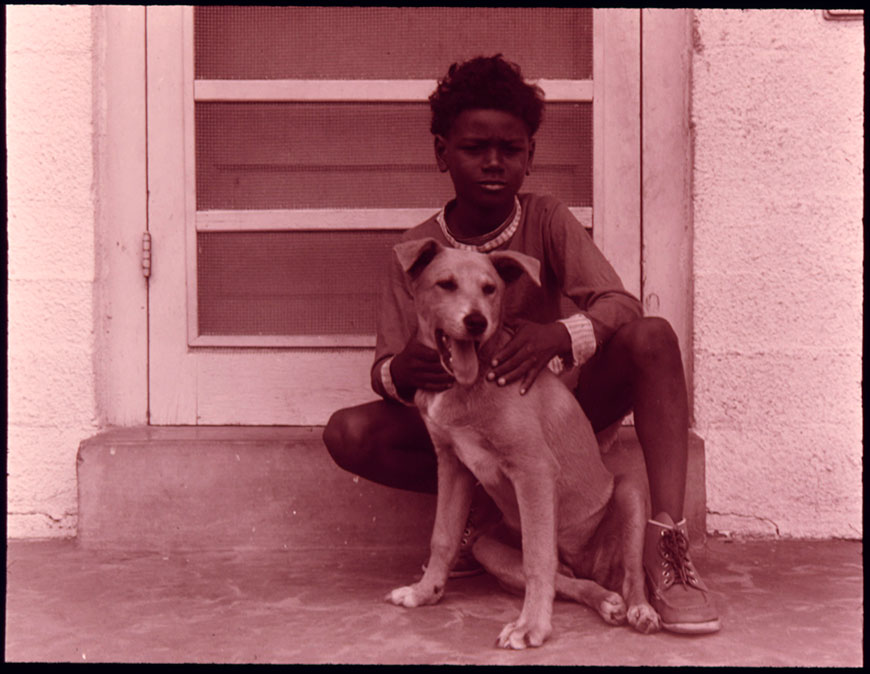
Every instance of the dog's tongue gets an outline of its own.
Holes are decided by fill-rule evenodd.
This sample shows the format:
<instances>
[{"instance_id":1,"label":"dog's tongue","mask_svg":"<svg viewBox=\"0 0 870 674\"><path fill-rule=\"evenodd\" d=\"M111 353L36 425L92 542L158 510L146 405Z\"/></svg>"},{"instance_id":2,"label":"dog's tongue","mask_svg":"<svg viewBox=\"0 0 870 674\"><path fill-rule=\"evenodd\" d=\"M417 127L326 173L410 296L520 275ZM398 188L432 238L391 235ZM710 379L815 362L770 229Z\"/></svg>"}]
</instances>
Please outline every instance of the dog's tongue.
<instances>
[{"instance_id":1,"label":"dog's tongue","mask_svg":"<svg viewBox=\"0 0 870 674\"><path fill-rule=\"evenodd\" d=\"M473 340L461 341L454 340L451 345L451 366L455 379L459 384L467 386L473 384L476 380L478 375L479 365L476 344Z\"/></svg>"}]
</instances>

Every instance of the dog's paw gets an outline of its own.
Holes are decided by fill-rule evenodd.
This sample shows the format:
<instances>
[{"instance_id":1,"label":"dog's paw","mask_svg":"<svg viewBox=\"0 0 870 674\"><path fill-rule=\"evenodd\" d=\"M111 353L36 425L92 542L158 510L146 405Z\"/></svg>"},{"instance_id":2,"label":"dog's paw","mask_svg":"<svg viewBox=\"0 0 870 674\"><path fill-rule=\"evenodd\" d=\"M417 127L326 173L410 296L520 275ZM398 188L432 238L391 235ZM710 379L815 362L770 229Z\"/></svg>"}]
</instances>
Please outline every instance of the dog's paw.
<instances>
[{"instance_id":1,"label":"dog's paw","mask_svg":"<svg viewBox=\"0 0 870 674\"><path fill-rule=\"evenodd\" d=\"M636 630L645 634L650 634L661 630L661 622L659 614L647 603L633 605L629 608L627 616L629 624Z\"/></svg>"},{"instance_id":2,"label":"dog's paw","mask_svg":"<svg viewBox=\"0 0 870 674\"><path fill-rule=\"evenodd\" d=\"M550 635L552 631L550 620L543 621L539 624L531 625L521 619L505 625L497 640L498 647L519 650L529 647L540 647Z\"/></svg>"},{"instance_id":3,"label":"dog's paw","mask_svg":"<svg viewBox=\"0 0 870 674\"><path fill-rule=\"evenodd\" d=\"M440 592L423 588L421 583L417 583L413 585L396 588L386 595L385 600L398 606L402 606L410 608L436 603L443 595L443 587Z\"/></svg>"},{"instance_id":4,"label":"dog's paw","mask_svg":"<svg viewBox=\"0 0 870 674\"><path fill-rule=\"evenodd\" d=\"M597 610L606 623L613 625L621 625L626 621L627 611L625 603L622 597L618 594L614 592L609 592L600 602Z\"/></svg>"}]
</instances>

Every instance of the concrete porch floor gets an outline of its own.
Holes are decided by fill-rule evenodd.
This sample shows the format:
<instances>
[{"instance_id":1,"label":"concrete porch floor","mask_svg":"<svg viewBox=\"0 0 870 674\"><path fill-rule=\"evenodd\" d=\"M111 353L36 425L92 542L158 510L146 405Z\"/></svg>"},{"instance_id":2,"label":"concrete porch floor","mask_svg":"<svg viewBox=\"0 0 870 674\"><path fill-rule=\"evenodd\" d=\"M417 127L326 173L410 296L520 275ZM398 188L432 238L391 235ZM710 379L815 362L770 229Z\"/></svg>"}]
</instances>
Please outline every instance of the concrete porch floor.
<instances>
[{"instance_id":1,"label":"concrete porch floor","mask_svg":"<svg viewBox=\"0 0 870 674\"><path fill-rule=\"evenodd\" d=\"M586 607L557 601L552 639L542 648L515 653L497 649L493 642L503 624L517 616L521 599L504 593L489 576L451 581L444 600L437 606L408 610L384 603L383 595L417 575L426 550L416 546L392 549L341 547L287 551L254 549L142 552L83 549L76 541L7 542L6 661L22 662L474 664L769 666L863 666L863 565L861 541L730 540L711 537L692 554L719 603L723 627L719 634L687 638L663 632L645 637L626 627L609 627Z\"/></svg>"}]
</instances>

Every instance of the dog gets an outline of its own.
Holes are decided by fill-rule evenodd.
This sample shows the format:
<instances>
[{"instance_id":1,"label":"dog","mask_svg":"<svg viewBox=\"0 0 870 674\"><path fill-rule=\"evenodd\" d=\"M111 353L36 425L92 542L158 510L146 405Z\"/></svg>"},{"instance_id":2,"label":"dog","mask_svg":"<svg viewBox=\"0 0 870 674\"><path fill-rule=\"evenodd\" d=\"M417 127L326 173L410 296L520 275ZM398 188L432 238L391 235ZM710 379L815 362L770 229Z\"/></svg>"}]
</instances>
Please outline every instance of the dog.
<instances>
[{"instance_id":1,"label":"dog","mask_svg":"<svg viewBox=\"0 0 870 674\"><path fill-rule=\"evenodd\" d=\"M423 577L414 584L394 589L385 599L406 608L436 603L443 596L449 571L457 556L476 480L482 485L503 514L499 532L480 536L471 549L476 559L507 588L525 594L519 619L507 624L496 639L499 647L516 649L541 646L549 636L555 595L591 606L610 624L628 623L643 634L659 630L661 620L647 600L642 562L644 526L649 514L644 487L629 477L617 478L605 467L592 426L568 388L546 367L524 395L518 393L518 383L501 387L485 380L482 367L512 336L502 324L506 288L526 277L539 286L540 262L529 256L508 250L486 254L449 248L431 238L399 243L393 250L410 282L417 316L419 342L439 352L442 366L456 378L452 387L442 392L417 390L414 399L434 444L437 456L438 492L429 559Z\"/></svg>"}]
</instances>

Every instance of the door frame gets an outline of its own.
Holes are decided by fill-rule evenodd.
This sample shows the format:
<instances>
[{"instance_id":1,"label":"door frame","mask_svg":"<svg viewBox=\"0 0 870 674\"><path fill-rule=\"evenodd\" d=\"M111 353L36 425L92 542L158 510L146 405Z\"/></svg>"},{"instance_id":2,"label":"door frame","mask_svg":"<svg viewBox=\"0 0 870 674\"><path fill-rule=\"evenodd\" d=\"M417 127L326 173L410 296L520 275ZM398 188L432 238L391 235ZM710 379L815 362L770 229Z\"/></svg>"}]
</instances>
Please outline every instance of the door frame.
<instances>
[{"instance_id":1,"label":"door frame","mask_svg":"<svg viewBox=\"0 0 870 674\"><path fill-rule=\"evenodd\" d=\"M99 426L135 426L149 423L148 360L148 282L142 271L142 241L148 226L147 207L147 157L145 63L145 8L141 6L104 5L93 7L95 48L94 114L96 211L95 216L95 271L94 362L97 415Z\"/></svg>"}]
</instances>

